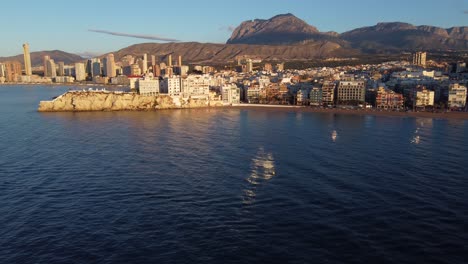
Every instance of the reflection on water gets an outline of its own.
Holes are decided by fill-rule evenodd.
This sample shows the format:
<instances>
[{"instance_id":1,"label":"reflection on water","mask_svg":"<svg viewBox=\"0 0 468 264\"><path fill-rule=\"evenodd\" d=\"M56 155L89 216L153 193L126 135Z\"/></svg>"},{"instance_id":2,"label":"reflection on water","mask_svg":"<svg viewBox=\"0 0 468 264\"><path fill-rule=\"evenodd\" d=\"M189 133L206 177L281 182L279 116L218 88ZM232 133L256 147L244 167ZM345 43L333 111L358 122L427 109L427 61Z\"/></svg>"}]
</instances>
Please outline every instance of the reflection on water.
<instances>
[{"instance_id":1,"label":"reflection on water","mask_svg":"<svg viewBox=\"0 0 468 264\"><path fill-rule=\"evenodd\" d=\"M265 151L263 147L260 147L256 155L251 162L251 172L248 178L246 179L249 184L244 191L243 198L243 204L249 205L254 203L256 196L257 188L263 183L271 179L275 176L275 164L273 154Z\"/></svg>"},{"instance_id":2,"label":"reflection on water","mask_svg":"<svg viewBox=\"0 0 468 264\"><path fill-rule=\"evenodd\" d=\"M336 142L338 135L336 130L333 130L331 134L331 138L333 142Z\"/></svg>"},{"instance_id":3,"label":"reflection on water","mask_svg":"<svg viewBox=\"0 0 468 264\"><path fill-rule=\"evenodd\" d=\"M423 118L425 119L416 119L416 122L417 126L413 136L412 137L410 141L412 144L416 144L417 145L421 143L421 140L423 136L421 132L424 132L421 130L424 130L425 134L424 136L428 136L427 133L431 133L432 128L433 124L433 119L429 119Z\"/></svg>"}]
</instances>

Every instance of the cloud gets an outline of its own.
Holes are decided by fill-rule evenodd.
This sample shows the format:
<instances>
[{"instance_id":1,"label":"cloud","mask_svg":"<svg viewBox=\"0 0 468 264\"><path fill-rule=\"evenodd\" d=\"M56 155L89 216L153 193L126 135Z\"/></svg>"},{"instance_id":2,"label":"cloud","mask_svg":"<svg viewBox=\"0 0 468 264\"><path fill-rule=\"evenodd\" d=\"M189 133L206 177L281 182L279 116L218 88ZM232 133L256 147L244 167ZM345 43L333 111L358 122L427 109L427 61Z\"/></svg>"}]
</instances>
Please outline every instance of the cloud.
<instances>
[{"instance_id":1,"label":"cloud","mask_svg":"<svg viewBox=\"0 0 468 264\"><path fill-rule=\"evenodd\" d=\"M88 31L93 32L106 34L118 36L128 37L144 39L153 40L163 41L172 42L177 42L180 40L169 38L163 37L155 35L134 34L125 33L108 31L107 30L89 29L88 29Z\"/></svg>"},{"instance_id":2,"label":"cloud","mask_svg":"<svg viewBox=\"0 0 468 264\"><path fill-rule=\"evenodd\" d=\"M232 32L234 31L236 27L231 25L227 26L223 26L218 29L221 31L225 31Z\"/></svg>"}]
</instances>

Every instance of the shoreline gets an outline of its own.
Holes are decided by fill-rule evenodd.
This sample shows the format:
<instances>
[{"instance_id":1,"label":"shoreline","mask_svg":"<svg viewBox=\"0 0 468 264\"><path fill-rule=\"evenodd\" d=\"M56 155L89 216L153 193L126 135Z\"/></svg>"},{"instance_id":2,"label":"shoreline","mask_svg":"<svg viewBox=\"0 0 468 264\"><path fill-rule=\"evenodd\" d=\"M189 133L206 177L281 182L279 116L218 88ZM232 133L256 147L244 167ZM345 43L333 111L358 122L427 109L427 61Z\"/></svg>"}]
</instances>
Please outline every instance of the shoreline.
<instances>
[{"instance_id":1,"label":"shoreline","mask_svg":"<svg viewBox=\"0 0 468 264\"><path fill-rule=\"evenodd\" d=\"M269 111L290 111L299 112L322 113L328 113L350 115L369 115L376 116L399 117L427 118L444 119L453 119L468 120L468 112L404 112L381 110L374 110L364 109L360 110L354 109L322 108L313 108L305 106L301 106L263 105L258 105L240 104L238 105L233 105L232 108L247 109L261 109Z\"/></svg>"}]
</instances>

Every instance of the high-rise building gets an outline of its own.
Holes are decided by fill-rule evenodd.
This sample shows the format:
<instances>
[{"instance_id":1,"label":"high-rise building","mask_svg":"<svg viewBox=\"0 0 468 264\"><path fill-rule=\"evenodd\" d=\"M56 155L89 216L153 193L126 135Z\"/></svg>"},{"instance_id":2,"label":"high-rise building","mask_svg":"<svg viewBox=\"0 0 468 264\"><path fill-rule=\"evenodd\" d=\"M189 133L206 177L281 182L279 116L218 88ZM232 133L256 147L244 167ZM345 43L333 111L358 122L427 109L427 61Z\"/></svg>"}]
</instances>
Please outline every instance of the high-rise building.
<instances>
[{"instance_id":1,"label":"high-rise building","mask_svg":"<svg viewBox=\"0 0 468 264\"><path fill-rule=\"evenodd\" d=\"M115 65L114 56L113 54L108 54L106 58L106 71L105 73L107 77L115 77L116 75Z\"/></svg>"},{"instance_id":2,"label":"high-rise building","mask_svg":"<svg viewBox=\"0 0 468 264\"><path fill-rule=\"evenodd\" d=\"M46 63L46 70L47 74L46 77L56 78L55 77L57 76L56 71L56 65L53 59L48 59Z\"/></svg>"},{"instance_id":3,"label":"high-rise building","mask_svg":"<svg viewBox=\"0 0 468 264\"><path fill-rule=\"evenodd\" d=\"M92 64L94 62L90 59L88 59L86 63L86 75L90 77L92 77Z\"/></svg>"},{"instance_id":4,"label":"high-rise building","mask_svg":"<svg viewBox=\"0 0 468 264\"><path fill-rule=\"evenodd\" d=\"M151 55L151 64L152 66L156 65L156 56L155 55Z\"/></svg>"},{"instance_id":5,"label":"high-rise building","mask_svg":"<svg viewBox=\"0 0 468 264\"><path fill-rule=\"evenodd\" d=\"M161 76L161 70L160 66L155 64L154 66L153 64L153 74L156 78L157 77Z\"/></svg>"},{"instance_id":6,"label":"high-rise building","mask_svg":"<svg viewBox=\"0 0 468 264\"><path fill-rule=\"evenodd\" d=\"M246 71L248 72L252 72L253 70L253 64L252 59L247 59L246 64Z\"/></svg>"},{"instance_id":7,"label":"high-rise building","mask_svg":"<svg viewBox=\"0 0 468 264\"><path fill-rule=\"evenodd\" d=\"M86 80L86 74L85 67L84 63L75 63L75 80L78 81L82 81Z\"/></svg>"},{"instance_id":8,"label":"high-rise building","mask_svg":"<svg viewBox=\"0 0 468 264\"><path fill-rule=\"evenodd\" d=\"M426 59L427 53L425 52L417 52L413 54L413 64L418 66L422 66L425 67L426 65Z\"/></svg>"},{"instance_id":9,"label":"high-rise building","mask_svg":"<svg viewBox=\"0 0 468 264\"><path fill-rule=\"evenodd\" d=\"M0 77L5 77L6 75L6 71L5 64L1 63L0 64Z\"/></svg>"},{"instance_id":10,"label":"high-rise building","mask_svg":"<svg viewBox=\"0 0 468 264\"><path fill-rule=\"evenodd\" d=\"M323 103L322 88L320 87L313 87L310 92L309 95L309 99L310 105L315 106L321 106Z\"/></svg>"},{"instance_id":11,"label":"high-rise building","mask_svg":"<svg viewBox=\"0 0 468 264\"><path fill-rule=\"evenodd\" d=\"M49 59L50 61L50 56L46 56L48 55L44 56L43 61L43 65L44 77L47 77L48 76L47 67L47 63Z\"/></svg>"},{"instance_id":12,"label":"high-rise building","mask_svg":"<svg viewBox=\"0 0 468 264\"><path fill-rule=\"evenodd\" d=\"M5 66L5 77L7 82L16 82L18 77L21 76L22 72L22 66L20 62L16 61L8 61L3 63Z\"/></svg>"},{"instance_id":13,"label":"high-rise building","mask_svg":"<svg viewBox=\"0 0 468 264\"><path fill-rule=\"evenodd\" d=\"M172 54L169 54L168 57L168 67L172 67Z\"/></svg>"},{"instance_id":14,"label":"high-rise building","mask_svg":"<svg viewBox=\"0 0 468 264\"><path fill-rule=\"evenodd\" d=\"M322 86L322 101L323 105L328 106L334 106L335 94L336 83L332 81L325 81Z\"/></svg>"},{"instance_id":15,"label":"high-rise building","mask_svg":"<svg viewBox=\"0 0 468 264\"><path fill-rule=\"evenodd\" d=\"M64 62L58 62L58 70L57 75L60 76L65 76L65 67Z\"/></svg>"},{"instance_id":16,"label":"high-rise building","mask_svg":"<svg viewBox=\"0 0 468 264\"><path fill-rule=\"evenodd\" d=\"M178 66L182 66L182 56L179 55L178 58Z\"/></svg>"},{"instance_id":17,"label":"high-rise building","mask_svg":"<svg viewBox=\"0 0 468 264\"><path fill-rule=\"evenodd\" d=\"M101 63L99 59L93 59L92 68L92 77L99 76L101 76L102 73L101 68Z\"/></svg>"},{"instance_id":18,"label":"high-rise building","mask_svg":"<svg viewBox=\"0 0 468 264\"><path fill-rule=\"evenodd\" d=\"M143 75L144 74L148 73L147 72L147 66L148 64L147 55L146 52L143 56L142 67L141 67Z\"/></svg>"},{"instance_id":19,"label":"high-rise building","mask_svg":"<svg viewBox=\"0 0 468 264\"><path fill-rule=\"evenodd\" d=\"M29 75L28 76L32 75L31 62L29 47L29 45L30 44L26 43L24 44L23 45L24 57L25 75Z\"/></svg>"}]
</instances>

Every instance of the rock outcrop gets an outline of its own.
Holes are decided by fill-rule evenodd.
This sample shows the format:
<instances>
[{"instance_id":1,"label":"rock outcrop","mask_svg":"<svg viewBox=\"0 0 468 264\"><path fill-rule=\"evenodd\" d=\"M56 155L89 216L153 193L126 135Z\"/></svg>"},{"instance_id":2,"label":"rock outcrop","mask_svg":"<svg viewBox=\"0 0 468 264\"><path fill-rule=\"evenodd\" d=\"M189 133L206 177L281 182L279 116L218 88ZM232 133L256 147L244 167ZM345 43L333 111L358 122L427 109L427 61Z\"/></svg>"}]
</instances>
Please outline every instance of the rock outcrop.
<instances>
[{"instance_id":1,"label":"rock outcrop","mask_svg":"<svg viewBox=\"0 0 468 264\"><path fill-rule=\"evenodd\" d=\"M143 111L163 109L197 108L215 106L222 106L221 101L211 101L203 99L199 99L175 100L171 97L167 95L151 96L147 96L134 93L113 92L95 91L71 91L57 97L51 101L41 101L38 110L40 112L82 111L123 111L127 110L138 111Z\"/></svg>"}]
</instances>

